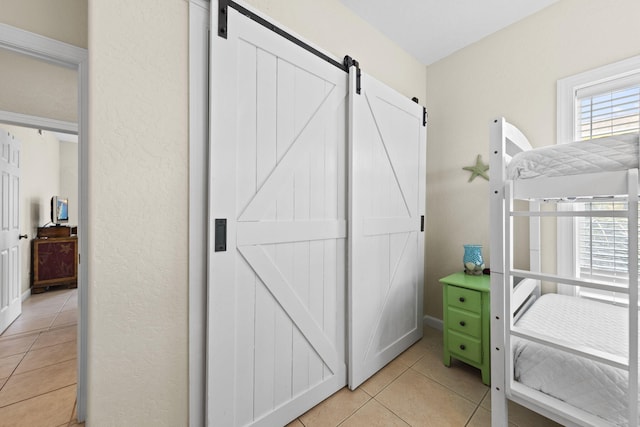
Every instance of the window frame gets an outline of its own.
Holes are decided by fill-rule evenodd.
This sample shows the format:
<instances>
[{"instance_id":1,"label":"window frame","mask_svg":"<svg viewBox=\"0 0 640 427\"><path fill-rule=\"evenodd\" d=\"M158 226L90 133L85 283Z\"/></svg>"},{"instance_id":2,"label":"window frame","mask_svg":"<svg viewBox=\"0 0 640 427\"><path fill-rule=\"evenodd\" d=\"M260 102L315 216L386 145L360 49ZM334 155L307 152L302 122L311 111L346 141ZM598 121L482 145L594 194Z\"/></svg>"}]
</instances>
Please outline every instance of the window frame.
<instances>
[{"instance_id":1,"label":"window frame","mask_svg":"<svg viewBox=\"0 0 640 427\"><path fill-rule=\"evenodd\" d=\"M556 144L568 143L577 139L577 131L578 127L577 118L579 106L577 102L577 92L588 87L606 84L618 80L627 79L635 75L640 79L640 55L564 78L557 81L557 125ZM557 217L557 237L556 241L557 261L557 275L576 277L578 270L578 225L572 218ZM558 294L576 295L575 286L558 284ZM558 204L558 210L570 210L574 208L566 204Z\"/></svg>"}]
</instances>

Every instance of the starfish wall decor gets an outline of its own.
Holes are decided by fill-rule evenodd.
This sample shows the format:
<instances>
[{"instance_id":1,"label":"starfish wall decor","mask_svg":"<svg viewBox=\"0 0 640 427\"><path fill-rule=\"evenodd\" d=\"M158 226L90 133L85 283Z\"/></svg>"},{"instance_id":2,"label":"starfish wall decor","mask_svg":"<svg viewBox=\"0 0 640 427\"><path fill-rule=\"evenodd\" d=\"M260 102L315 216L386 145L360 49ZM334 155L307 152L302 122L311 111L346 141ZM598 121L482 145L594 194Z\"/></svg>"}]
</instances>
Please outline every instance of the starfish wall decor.
<instances>
[{"instance_id":1,"label":"starfish wall decor","mask_svg":"<svg viewBox=\"0 0 640 427\"><path fill-rule=\"evenodd\" d=\"M483 163L480 153L476 158L476 162L474 166L463 167L464 170L472 172L468 182L473 181L477 176L481 176L483 178L488 181L489 179L487 172L489 169L489 165Z\"/></svg>"}]
</instances>

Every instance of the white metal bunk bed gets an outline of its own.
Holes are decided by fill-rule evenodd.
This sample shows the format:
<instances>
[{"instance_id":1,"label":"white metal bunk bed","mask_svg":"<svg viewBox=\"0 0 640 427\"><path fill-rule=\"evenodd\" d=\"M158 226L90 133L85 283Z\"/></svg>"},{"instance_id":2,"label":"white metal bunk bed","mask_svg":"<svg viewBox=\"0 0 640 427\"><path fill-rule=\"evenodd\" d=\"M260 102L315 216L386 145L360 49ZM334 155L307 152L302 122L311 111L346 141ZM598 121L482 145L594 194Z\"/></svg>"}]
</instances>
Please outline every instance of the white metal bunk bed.
<instances>
[{"instance_id":1,"label":"white metal bunk bed","mask_svg":"<svg viewBox=\"0 0 640 427\"><path fill-rule=\"evenodd\" d=\"M613 170L592 171L578 168L565 176L538 176L521 180L507 174L508 166L515 154L533 149L524 134L502 117L491 122L490 143L491 311L492 427L507 426L508 400L513 401L565 425L596 426L621 425L638 426L638 265L637 261L638 247L638 183L637 139L635 135L635 160L613 166ZM592 216L625 217L628 222L628 274L630 286L541 273L540 264L540 219L545 216L588 217ZM629 307L621 307L576 297L555 294L540 296L540 281L625 293L629 296ZM541 202L597 200L616 196L628 203L625 211L541 210ZM515 269L513 263L513 222L515 217L529 217L530 270ZM514 210L515 200L528 201L528 210ZM568 150L565 155L578 156Z\"/></svg>"}]
</instances>

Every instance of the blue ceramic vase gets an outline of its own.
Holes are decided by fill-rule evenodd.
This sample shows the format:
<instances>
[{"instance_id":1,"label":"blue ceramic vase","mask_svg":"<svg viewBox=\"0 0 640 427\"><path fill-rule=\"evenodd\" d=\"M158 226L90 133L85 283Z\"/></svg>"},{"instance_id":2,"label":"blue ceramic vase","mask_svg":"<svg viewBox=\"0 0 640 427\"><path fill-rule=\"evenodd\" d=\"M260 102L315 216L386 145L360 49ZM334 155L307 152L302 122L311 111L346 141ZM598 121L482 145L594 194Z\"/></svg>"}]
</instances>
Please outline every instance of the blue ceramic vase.
<instances>
[{"instance_id":1,"label":"blue ceramic vase","mask_svg":"<svg viewBox=\"0 0 640 427\"><path fill-rule=\"evenodd\" d=\"M475 275L482 275L485 267L484 261L482 255L482 245L466 244L464 247L464 253L463 258L464 270L466 274Z\"/></svg>"}]
</instances>

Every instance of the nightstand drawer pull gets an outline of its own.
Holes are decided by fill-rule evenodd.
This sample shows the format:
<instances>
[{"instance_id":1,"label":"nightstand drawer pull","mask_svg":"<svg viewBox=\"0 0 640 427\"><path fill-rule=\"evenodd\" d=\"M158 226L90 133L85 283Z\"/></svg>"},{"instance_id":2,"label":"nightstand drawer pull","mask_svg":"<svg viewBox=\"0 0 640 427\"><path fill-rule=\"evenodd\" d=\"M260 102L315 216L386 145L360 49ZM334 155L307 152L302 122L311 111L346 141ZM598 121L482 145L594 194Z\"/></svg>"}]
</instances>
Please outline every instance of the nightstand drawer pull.
<instances>
[{"instance_id":1,"label":"nightstand drawer pull","mask_svg":"<svg viewBox=\"0 0 640 427\"><path fill-rule=\"evenodd\" d=\"M481 311L481 305L482 301L481 292L454 286L447 286L447 293L446 302L448 306L458 307L465 310L474 312L479 314Z\"/></svg>"},{"instance_id":2,"label":"nightstand drawer pull","mask_svg":"<svg viewBox=\"0 0 640 427\"><path fill-rule=\"evenodd\" d=\"M480 339L482 336L482 319L481 315L468 310L465 310L454 307L448 307L446 313L445 311L447 322L447 329L449 329L463 333L474 338Z\"/></svg>"},{"instance_id":3,"label":"nightstand drawer pull","mask_svg":"<svg viewBox=\"0 0 640 427\"><path fill-rule=\"evenodd\" d=\"M480 339L471 337L466 334L459 333L450 329L448 332L448 342L447 347L454 357L458 355L462 357L462 361L476 363L482 363L482 347Z\"/></svg>"}]
</instances>

